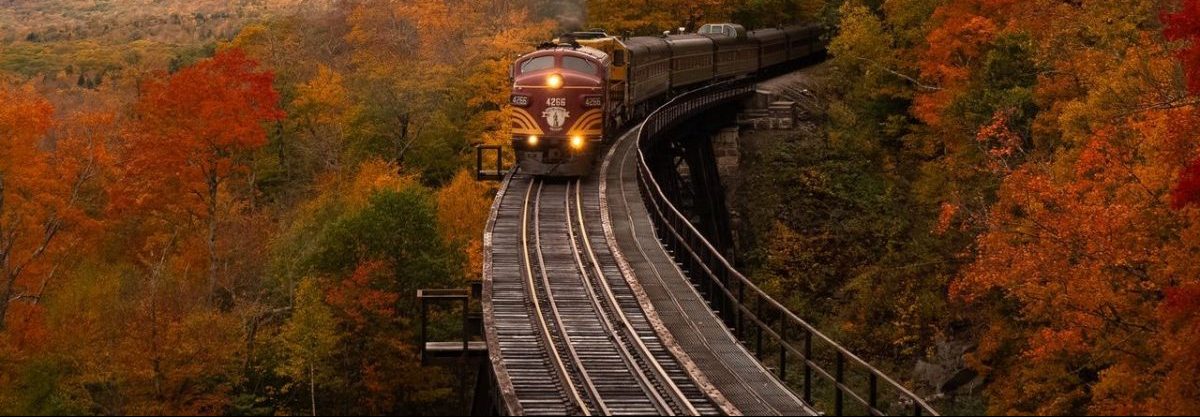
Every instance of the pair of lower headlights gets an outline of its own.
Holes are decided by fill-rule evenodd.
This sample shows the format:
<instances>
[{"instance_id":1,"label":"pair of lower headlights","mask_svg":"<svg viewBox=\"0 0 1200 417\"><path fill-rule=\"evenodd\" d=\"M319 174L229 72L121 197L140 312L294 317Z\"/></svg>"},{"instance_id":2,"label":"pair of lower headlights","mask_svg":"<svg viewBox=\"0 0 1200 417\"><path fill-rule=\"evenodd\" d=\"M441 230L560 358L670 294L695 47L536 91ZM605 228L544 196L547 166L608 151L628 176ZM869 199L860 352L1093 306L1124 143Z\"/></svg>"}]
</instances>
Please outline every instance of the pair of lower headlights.
<instances>
[{"instance_id":1,"label":"pair of lower headlights","mask_svg":"<svg viewBox=\"0 0 1200 417\"><path fill-rule=\"evenodd\" d=\"M575 135L570 137L569 144L572 149L577 150L582 150L586 142L582 135ZM537 146L540 141L539 137L535 135L532 135L527 138L527 144L532 147Z\"/></svg>"}]
</instances>

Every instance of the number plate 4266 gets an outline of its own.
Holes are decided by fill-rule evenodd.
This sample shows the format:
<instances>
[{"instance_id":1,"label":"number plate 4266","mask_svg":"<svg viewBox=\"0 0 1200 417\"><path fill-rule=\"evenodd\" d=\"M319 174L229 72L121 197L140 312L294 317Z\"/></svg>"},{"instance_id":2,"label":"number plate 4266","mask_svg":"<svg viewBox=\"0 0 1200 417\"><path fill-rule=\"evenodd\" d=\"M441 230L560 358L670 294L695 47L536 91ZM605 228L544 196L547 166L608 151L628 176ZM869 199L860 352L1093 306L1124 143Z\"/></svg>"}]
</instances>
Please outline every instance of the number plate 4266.
<instances>
[{"instance_id":1,"label":"number plate 4266","mask_svg":"<svg viewBox=\"0 0 1200 417\"><path fill-rule=\"evenodd\" d=\"M566 106L567 102L566 98L560 98L562 97L556 98L552 97L547 99L546 106L555 106L562 107Z\"/></svg>"}]
</instances>

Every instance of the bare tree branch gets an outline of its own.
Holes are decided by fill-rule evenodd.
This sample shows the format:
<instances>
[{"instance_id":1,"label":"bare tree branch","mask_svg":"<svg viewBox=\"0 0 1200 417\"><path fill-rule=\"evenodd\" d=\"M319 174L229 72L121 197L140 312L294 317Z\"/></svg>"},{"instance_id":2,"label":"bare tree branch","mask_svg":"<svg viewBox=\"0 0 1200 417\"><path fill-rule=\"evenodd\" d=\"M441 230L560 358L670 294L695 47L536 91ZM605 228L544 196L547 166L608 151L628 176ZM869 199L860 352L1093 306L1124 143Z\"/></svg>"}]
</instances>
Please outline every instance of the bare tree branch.
<instances>
[{"instance_id":1,"label":"bare tree branch","mask_svg":"<svg viewBox=\"0 0 1200 417\"><path fill-rule=\"evenodd\" d=\"M870 59L857 56L852 57L858 60L863 61L873 66L898 77L905 79L919 88L924 90L935 91L939 91L943 89L942 87L938 86L925 84L913 77L891 69Z\"/></svg>"}]
</instances>

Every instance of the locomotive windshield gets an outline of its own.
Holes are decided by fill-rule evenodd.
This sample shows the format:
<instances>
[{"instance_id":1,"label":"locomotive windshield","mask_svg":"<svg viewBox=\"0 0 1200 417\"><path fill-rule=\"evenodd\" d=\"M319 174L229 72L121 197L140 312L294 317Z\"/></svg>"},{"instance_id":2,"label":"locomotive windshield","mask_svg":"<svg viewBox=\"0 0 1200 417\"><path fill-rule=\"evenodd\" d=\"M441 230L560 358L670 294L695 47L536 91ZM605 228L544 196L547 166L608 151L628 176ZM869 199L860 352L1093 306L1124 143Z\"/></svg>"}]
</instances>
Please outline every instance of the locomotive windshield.
<instances>
[{"instance_id":1,"label":"locomotive windshield","mask_svg":"<svg viewBox=\"0 0 1200 417\"><path fill-rule=\"evenodd\" d=\"M591 62L578 57L568 56L563 56L563 68L574 71L592 74L597 73L597 66Z\"/></svg>"},{"instance_id":2,"label":"locomotive windshield","mask_svg":"<svg viewBox=\"0 0 1200 417\"><path fill-rule=\"evenodd\" d=\"M580 57L570 56L563 56L562 61L561 68L573 71L586 73L595 75L599 73L599 67L595 63ZM520 63L520 74L529 73L556 67L554 56L539 56Z\"/></svg>"},{"instance_id":3,"label":"locomotive windshield","mask_svg":"<svg viewBox=\"0 0 1200 417\"><path fill-rule=\"evenodd\" d=\"M554 67L554 62L555 60L553 56L540 56L528 60L521 64L521 73L525 73L547 69Z\"/></svg>"}]
</instances>

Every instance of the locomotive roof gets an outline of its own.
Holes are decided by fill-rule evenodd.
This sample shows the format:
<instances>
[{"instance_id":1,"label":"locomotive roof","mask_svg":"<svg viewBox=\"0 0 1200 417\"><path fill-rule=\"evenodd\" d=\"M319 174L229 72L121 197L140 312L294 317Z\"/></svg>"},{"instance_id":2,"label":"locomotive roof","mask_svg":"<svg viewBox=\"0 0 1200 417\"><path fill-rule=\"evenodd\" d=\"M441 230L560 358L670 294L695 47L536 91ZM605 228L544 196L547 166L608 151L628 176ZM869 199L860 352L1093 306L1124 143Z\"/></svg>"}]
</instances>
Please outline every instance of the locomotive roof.
<instances>
[{"instance_id":1,"label":"locomotive roof","mask_svg":"<svg viewBox=\"0 0 1200 417\"><path fill-rule=\"evenodd\" d=\"M528 57L543 55L550 53L573 52L587 56L599 61L605 61L609 58L608 54L596 48L585 46L578 46L561 44L551 47L542 48L526 55Z\"/></svg>"},{"instance_id":2,"label":"locomotive roof","mask_svg":"<svg viewBox=\"0 0 1200 417\"><path fill-rule=\"evenodd\" d=\"M591 31L580 31L572 32L562 35L565 36L574 37L575 39L582 40L588 40L604 38L609 37L607 33L601 30L593 30Z\"/></svg>"}]
</instances>

